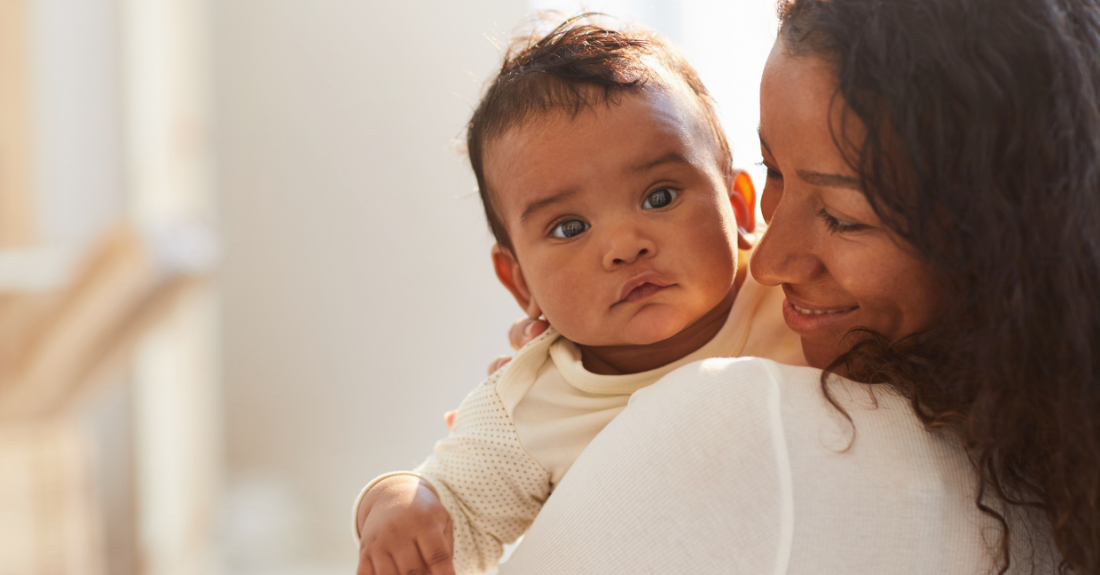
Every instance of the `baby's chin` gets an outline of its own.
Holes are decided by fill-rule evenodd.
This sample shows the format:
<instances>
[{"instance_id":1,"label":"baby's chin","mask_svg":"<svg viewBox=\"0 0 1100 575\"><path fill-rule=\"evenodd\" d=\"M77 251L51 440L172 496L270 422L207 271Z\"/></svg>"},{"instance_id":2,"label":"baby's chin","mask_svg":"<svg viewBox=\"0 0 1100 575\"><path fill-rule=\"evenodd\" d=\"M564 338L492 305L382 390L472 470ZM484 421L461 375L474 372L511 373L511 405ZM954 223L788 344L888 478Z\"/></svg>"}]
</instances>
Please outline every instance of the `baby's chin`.
<instances>
[{"instance_id":1,"label":"baby's chin","mask_svg":"<svg viewBox=\"0 0 1100 575\"><path fill-rule=\"evenodd\" d=\"M646 346L656 344L672 338L687 328L692 322L683 319L653 318L638 318L621 326L616 326L610 329L605 326L594 329L577 328L575 336L570 334L568 328L564 330L558 328L559 332L568 339L580 345L596 347L631 346Z\"/></svg>"}]
</instances>

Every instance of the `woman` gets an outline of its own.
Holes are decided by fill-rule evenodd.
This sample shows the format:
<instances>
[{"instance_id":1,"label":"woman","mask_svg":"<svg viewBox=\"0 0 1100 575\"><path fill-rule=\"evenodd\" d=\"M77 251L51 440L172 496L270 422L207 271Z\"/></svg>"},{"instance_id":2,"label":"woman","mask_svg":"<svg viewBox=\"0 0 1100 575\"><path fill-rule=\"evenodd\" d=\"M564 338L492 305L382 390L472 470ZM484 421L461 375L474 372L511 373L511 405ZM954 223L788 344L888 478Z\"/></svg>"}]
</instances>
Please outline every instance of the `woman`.
<instances>
[{"instance_id":1,"label":"woman","mask_svg":"<svg viewBox=\"0 0 1100 575\"><path fill-rule=\"evenodd\" d=\"M802 573L1047 572L1100 573L1100 256L1100 4L1095 0L792 0L783 4L780 36L765 69L761 90L761 141L768 178L760 199L769 228L752 256L751 271L759 282L783 287L785 321L801 336L807 361L823 371L781 366L764 360L714 360L686 367L644 392L595 440L563 481L503 573L684 572Z\"/></svg>"}]
</instances>

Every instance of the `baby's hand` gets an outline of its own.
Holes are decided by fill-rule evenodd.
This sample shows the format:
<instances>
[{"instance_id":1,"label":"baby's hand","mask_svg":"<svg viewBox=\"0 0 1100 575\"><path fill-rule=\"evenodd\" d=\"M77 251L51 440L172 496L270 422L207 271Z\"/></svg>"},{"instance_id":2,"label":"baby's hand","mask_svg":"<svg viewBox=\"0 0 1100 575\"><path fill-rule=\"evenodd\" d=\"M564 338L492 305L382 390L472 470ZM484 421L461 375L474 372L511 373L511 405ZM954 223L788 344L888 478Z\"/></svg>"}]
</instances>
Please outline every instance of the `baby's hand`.
<instances>
[{"instance_id":1,"label":"baby's hand","mask_svg":"<svg viewBox=\"0 0 1100 575\"><path fill-rule=\"evenodd\" d=\"M358 519L360 527L360 557L357 575L454 575L452 560L453 548L452 522L449 515L428 483L412 475L399 475L385 479L370 489L361 502Z\"/></svg>"}]
</instances>

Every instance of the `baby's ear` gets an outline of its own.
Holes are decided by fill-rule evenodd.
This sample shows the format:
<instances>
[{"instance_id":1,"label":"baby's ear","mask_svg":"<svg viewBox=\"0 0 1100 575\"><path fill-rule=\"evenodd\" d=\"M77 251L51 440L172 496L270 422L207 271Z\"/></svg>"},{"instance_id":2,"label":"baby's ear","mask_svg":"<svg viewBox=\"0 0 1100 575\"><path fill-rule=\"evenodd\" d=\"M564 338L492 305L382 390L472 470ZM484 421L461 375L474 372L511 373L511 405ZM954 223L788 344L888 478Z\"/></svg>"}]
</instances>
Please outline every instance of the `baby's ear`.
<instances>
[{"instance_id":1,"label":"baby's ear","mask_svg":"<svg viewBox=\"0 0 1100 575\"><path fill-rule=\"evenodd\" d=\"M502 246L498 243L493 246L491 253L494 269L499 280L512 294L518 304L531 319L538 319L542 314L541 309L525 280L521 267L511 250Z\"/></svg>"},{"instance_id":2,"label":"baby's ear","mask_svg":"<svg viewBox=\"0 0 1100 575\"><path fill-rule=\"evenodd\" d=\"M753 233L755 229L755 190L751 178L746 171L733 169L730 174L727 184L731 204L734 210L738 228L738 248L747 250L753 248Z\"/></svg>"}]
</instances>

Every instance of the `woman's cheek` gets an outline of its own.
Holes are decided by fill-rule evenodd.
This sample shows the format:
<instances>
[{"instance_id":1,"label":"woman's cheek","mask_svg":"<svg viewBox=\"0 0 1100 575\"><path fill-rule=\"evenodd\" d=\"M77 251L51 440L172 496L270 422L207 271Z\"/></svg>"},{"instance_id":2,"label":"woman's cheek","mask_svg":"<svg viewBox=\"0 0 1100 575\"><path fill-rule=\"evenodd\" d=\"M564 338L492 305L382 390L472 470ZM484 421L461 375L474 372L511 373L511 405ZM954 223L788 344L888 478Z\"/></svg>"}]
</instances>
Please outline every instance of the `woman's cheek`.
<instances>
[{"instance_id":1,"label":"woman's cheek","mask_svg":"<svg viewBox=\"0 0 1100 575\"><path fill-rule=\"evenodd\" d=\"M932 275L926 266L901 249L894 247L894 249L879 249L879 253L888 257L869 259L848 272L845 276L862 280L849 286L849 290L863 310L863 319L867 327L895 340L927 328L934 318L934 311L937 307L938 295Z\"/></svg>"}]
</instances>

